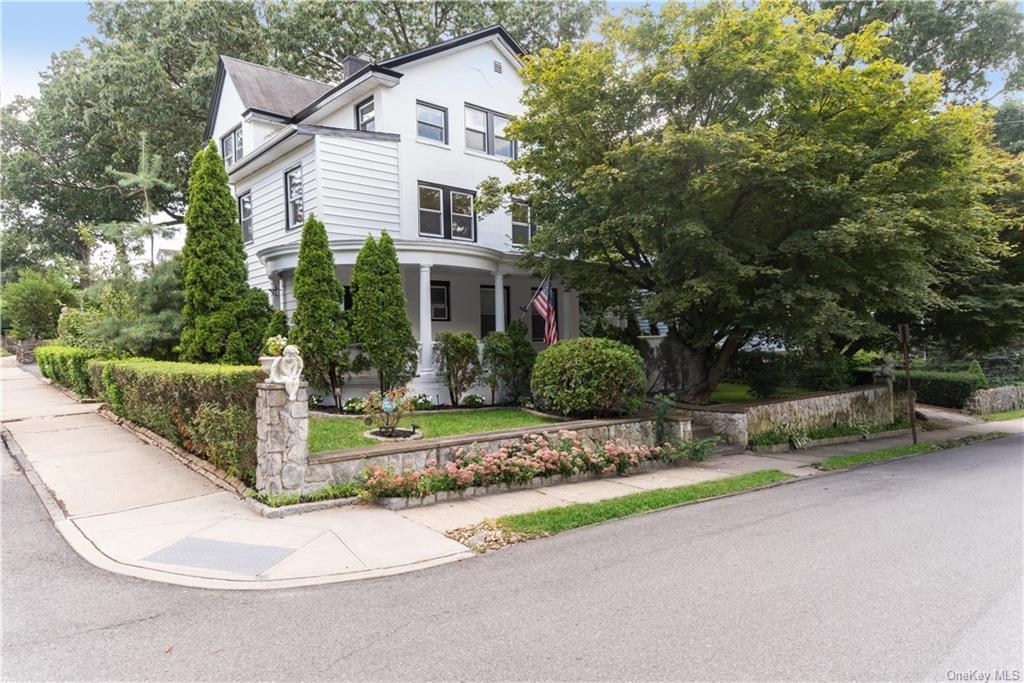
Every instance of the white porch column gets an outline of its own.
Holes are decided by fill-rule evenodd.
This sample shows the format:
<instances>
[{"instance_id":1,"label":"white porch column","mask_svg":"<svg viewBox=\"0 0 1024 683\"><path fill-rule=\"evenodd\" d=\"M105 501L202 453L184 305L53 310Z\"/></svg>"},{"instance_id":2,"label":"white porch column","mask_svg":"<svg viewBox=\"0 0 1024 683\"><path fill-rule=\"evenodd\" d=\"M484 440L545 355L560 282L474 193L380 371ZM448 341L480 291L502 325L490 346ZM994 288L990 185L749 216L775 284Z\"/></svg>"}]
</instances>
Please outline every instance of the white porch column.
<instances>
[{"instance_id":1,"label":"white porch column","mask_svg":"<svg viewBox=\"0 0 1024 683\"><path fill-rule=\"evenodd\" d=\"M433 371L430 284L431 280L430 275L431 267L427 265L420 265L419 296L419 324L420 360L420 374Z\"/></svg>"},{"instance_id":2,"label":"white porch column","mask_svg":"<svg viewBox=\"0 0 1024 683\"><path fill-rule=\"evenodd\" d=\"M495 327L496 331L501 332L505 331L505 319L506 315L505 308L504 285L504 275L500 271L495 273L494 278L494 292L495 300L494 304L495 316Z\"/></svg>"}]
</instances>

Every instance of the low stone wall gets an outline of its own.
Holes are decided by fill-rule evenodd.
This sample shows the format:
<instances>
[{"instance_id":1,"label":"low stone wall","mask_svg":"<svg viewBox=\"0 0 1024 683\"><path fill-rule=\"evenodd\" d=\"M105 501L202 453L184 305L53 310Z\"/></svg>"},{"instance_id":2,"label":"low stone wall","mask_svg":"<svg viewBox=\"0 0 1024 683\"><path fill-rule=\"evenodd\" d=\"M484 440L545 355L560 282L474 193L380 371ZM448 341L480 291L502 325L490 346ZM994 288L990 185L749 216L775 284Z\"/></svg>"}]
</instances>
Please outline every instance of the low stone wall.
<instances>
[{"instance_id":1,"label":"low stone wall","mask_svg":"<svg viewBox=\"0 0 1024 683\"><path fill-rule=\"evenodd\" d=\"M964 411L970 414L987 414L1013 411L1024 408L1024 384L979 390L973 393L966 401Z\"/></svg>"},{"instance_id":2,"label":"low stone wall","mask_svg":"<svg viewBox=\"0 0 1024 683\"><path fill-rule=\"evenodd\" d=\"M815 393L794 398L773 400L749 404L727 404L711 406L680 405L673 413L709 427L729 444L746 447L751 436L779 429L802 431L838 425L871 425L888 424L894 422L894 407L892 390L885 383L852 388L844 391Z\"/></svg>"},{"instance_id":3,"label":"low stone wall","mask_svg":"<svg viewBox=\"0 0 1024 683\"><path fill-rule=\"evenodd\" d=\"M332 483L352 481L367 467L374 466L389 467L397 471L409 469L421 469L432 463L441 465L454 459L457 449L476 449L493 450L520 442L526 436L532 434L556 435L561 431L575 431L588 445L599 446L611 440L637 445L655 446L657 439L654 421L649 418L622 418L624 419L572 421L490 433L431 439L310 455L303 491L313 491ZM691 435L689 422L677 420L667 426L673 433L685 439Z\"/></svg>"}]
</instances>

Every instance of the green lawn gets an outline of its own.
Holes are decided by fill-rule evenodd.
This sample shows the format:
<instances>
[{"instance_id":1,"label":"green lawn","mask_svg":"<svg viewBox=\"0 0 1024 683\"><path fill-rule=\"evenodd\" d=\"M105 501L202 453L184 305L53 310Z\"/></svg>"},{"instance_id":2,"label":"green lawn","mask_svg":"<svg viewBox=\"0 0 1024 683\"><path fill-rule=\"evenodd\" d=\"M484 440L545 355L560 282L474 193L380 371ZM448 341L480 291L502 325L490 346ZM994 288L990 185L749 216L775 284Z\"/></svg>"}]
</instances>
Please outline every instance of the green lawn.
<instances>
[{"instance_id":1,"label":"green lawn","mask_svg":"<svg viewBox=\"0 0 1024 683\"><path fill-rule=\"evenodd\" d=\"M1018 410L988 414L981 417L988 421L1003 421L1024 418L1024 409L1020 409Z\"/></svg>"},{"instance_id":2,"label":"green lawn","mask_svg":"<svg viewBox=\"0 0 1024 683\"><path fill-rule=\"evenodd\" d=\"M403 418L400 428L407 428L413 424L418 425L425 438L452 436L525 427L556 422L552 419L537 416L517 408L497 408L463 411L418 412ZM382 442L362 435L368 428L361 418L312 417L310 426L309 447L311 454L377 444Z\"/></svg>"},{"instance_id":3,"label":"green lawn","mask_svg":"<svg viewBox=\"0 0 1024 683\"><path fill-rule=\"evenodd\" d=\"M498 518L497 523L508 531L531 536L556 533L662 508L693 502L699 500L752 489L791 479L792 475L775 470L762 470L741 475L685 486L648 491L592 503L583 503Z\"/></svg>"},{"instance_id":4,"label":"green lawn","mask_svg":"<svg viewBox=\"0 0 1024 683\"><path fill-rule=\"evenodd\" d=\"M712 403L744 403L758 401L758 398L751 394L747 385L735 383L719 383L711 396ZM811 390L803 388L790 388L781 388L778 393L774 398L782 398L804 394L811 393Z\"/></svg>"}]
</instances>

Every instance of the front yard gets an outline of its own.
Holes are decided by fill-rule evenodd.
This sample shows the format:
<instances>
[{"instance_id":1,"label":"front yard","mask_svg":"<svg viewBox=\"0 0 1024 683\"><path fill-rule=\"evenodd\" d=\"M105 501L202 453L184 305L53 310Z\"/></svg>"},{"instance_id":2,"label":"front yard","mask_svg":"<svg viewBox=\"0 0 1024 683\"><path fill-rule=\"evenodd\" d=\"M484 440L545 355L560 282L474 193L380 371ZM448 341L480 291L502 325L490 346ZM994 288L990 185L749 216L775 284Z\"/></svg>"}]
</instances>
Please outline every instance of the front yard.
<instances>
[{"instance_id":1,"label":"front yard","mask_svg":"<svg viewBox=\"0 0 1024 683\"><path fill-rule=\"evenodd\" d=\"M404 429L416 424L426 438L445 437L526 427L558 422L554 419L542 417L517 408L496 408L488 409L453 411L419 412L403 418L401 425ZM379 445L381 441L363 436L368 429L362 418L328 417L311 417L309 431L309 453L317 453L366 446Z\"/></svg>"},{"instance_id":2,"label":"front yard","mask_svg":"<svg viewBox=\"0 0 1024 683\"><path fill-rule=\"evenodd\" d=\"M712 403L719 404L748 403L760 400L751 393L748 385L737 383L723 383L718 384L711 396ZM777 393L773 398L786 398L811 393L810 389L795 387L785 387L779 389Z\"/></svg>"}]
</instances>

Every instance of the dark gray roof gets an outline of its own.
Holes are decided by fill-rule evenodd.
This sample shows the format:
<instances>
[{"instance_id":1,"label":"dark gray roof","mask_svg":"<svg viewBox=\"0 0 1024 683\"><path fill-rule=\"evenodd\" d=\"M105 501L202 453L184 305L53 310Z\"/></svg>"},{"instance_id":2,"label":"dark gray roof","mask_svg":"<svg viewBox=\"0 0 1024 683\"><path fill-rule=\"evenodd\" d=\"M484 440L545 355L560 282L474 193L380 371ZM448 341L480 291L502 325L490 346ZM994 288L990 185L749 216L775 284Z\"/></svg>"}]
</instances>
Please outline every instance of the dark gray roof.
<instances>
[{"instance_id":1,"label":"dark gray roof","mask_svg":"<svg viewBox=\"0 0 1024 683\"><path fill-rule=\"evenodd\" d=\"M246 109L251 109L283 117L290 118L308 104L331 89L331 85L291 74L275 69L228 57L222 55L221 59Z\"/></svg>"}]
</instances>

